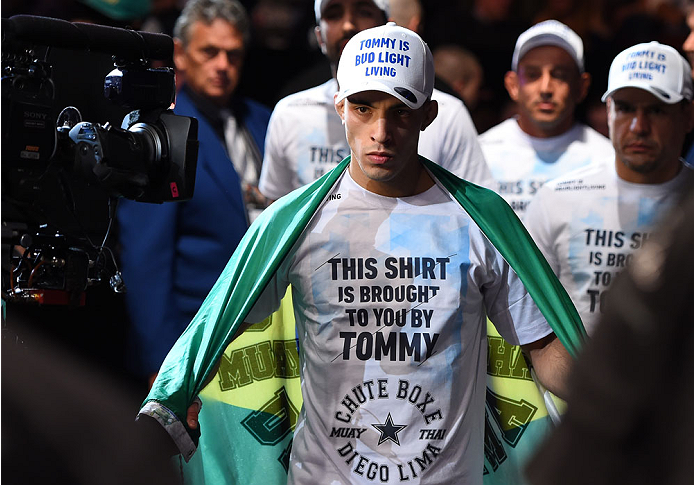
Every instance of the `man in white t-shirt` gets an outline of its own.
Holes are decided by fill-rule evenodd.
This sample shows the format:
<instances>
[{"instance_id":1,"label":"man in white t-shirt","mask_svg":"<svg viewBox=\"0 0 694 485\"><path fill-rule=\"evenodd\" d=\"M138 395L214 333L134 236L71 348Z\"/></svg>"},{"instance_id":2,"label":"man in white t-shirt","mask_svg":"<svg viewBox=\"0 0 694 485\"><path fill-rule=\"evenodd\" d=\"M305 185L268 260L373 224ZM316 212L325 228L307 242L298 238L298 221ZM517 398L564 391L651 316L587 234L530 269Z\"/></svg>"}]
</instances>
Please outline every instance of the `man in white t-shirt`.
<instances>
[{"instance_id":1,"label":"man in white t-shirt","mask_svg":"<svg viewBox=\"0 0 694 485\"><path fill-rule=\"evenodd\" d=\"M694 171L679 158L685 136L694 126L692 115L692 80L690 65L674 48L654 42L632 46L616 56L609 71L608 88L602 100L606 101L610 134L615 151L614 163L580 169L550 182L535 197L526 216L526 225L556 274L571 296L589 333L593 330L600 314L604 311L605 297L611 283L630 261L634 250L640 248L653 231L662 215L687 191L693 189Z\"/></svg>"},{"instance_id":2,"label":"man in white t-shirt","mask_svg":"<svg viewBox=\"0 0 694 485\"><path fill-rule=\"evenodd\" d=\"M519 36L513 53L512 68L505 76L505 84L511 99L517 103L518 116L508 119L480 135L479 139L485 158L497 183L496 188L521 218L535 193L547 180L593 162L608 161L613 158L614 152L609 140L588 126L576 121L575 114L576 107L586 96L591 80L590 75L584 71L583 43L580 37L567 26L555 20L548 20L535 25Z\"/></svg>"},{"instance_id":3,"label":"man in white t-shirt","mask_svg":"<svg viewBox=\"0 0 694 485\"><path fill-rule=\"evenodd\" d=\"M496 182L495 188L521 218L540 187L548 180L591 163L606 163L614 157L614 151L609 140L591 128L577 121L575 115L576 106L585 98L591 81L590 75L584 71L583 43L580 37L567 26L554 19L535 24L518 37L512 57L511 70L505 74L505 83L510 97L517 104L518 116L504 121L479 136L480 144ZM488 326L490 357L488 372L488 390L485 485L512 484L521 485L525 483L522 473L525 463L560 415L551 397L533 383L532 374L518 351L498 336L490 322ZM509 439L508 422L520 423L516 431ZM502 405L498 403L523 403L523 405Z\"/></svg>"},{"instance_id":4,"label":"man in white t-shirt","mask_svg":"<svg viewBox=\"0 0 694 485\"><path fill-rule=\"evenodd\" d=\"M287 286L291 284L300 356L303 405L294 433L287 483L450 483L481 484L483 471L484 397L487 347L485 322L489 316L506 340L524 346L545 386L561 393L570 357L518 276L529 272L511 268L489 226L497 226L499 233L522 228L506 203L491 191L464 182L417 154L418 136L436 119L438 104L432 97L434 70L431 51L416 33L390 23L358 33L347 43L336 75L341 87L334 97L334 106L343 124L352 157L323 179L276 202L252 225L276 232L282 219L279 209L332 177L337 177L313 216L280 262L244 320L250 323L265 320L279 305ZM225 333L229 290L240 287L226 271L189 328L192 345L199 346L198 334ZM165 366L180 366L215 353L198 349L185 359L175 347ZM163 370L150 395L176 388L170 372ZM459 197L476 193L486 200L471 211ZM190 405L186 421L192 430L197 428L197 404ZM506 246L512 250L532 241L520 235ZM158 397L150 402L163 415L168 400ZM497 209L508 216L504 224L489 214ZM454 196L446 180L464 189ZM547 267L547 274L561 287Z\"/></svg>"},{"instance_id":5,"label":"man in white t-shirt","mask_svg":"<svg viewBox=\"0 0 694 485\"><path fill-rule=\"evenodd\" d=\"M322 51L330 60L333 78L321 85L288 96L277 103L268 126L265 152L259 184L260 191L267 197L274 200L305 184L312 182L334 167L350 152L340 120L334 111L333 96L338 90L338 83L334 78L342 50L349 39L362 30L384 24L389 16L388 0L315 0L315 10L317 25L315 32ZM459 99L435 89L433 97L439 103L439 114L431 127L420 136L419 153L446 168L460 177L478 184L491 187L492 179L477 140L477 134L468 111Z\"/></svg>"}]
</instances>

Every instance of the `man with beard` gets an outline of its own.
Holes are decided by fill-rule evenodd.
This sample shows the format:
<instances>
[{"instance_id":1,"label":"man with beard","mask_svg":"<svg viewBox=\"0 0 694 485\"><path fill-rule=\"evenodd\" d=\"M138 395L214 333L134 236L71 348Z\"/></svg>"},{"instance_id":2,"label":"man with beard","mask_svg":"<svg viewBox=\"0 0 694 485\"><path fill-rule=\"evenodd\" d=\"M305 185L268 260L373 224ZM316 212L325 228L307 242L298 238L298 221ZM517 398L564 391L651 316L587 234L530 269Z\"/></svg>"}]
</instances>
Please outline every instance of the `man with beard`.
<instances>
[{"instance_id":1,"label":"man with beard","mask_svg":"<svg viewBox=\"0 0 694 485\"><path fill-rule=\"evenodd\" d=\"M287 423L286 434L293 430L293 444L281 455L285 473L270 481L268 469L279 468L278 453L253 468L263 470L263 483L450 483L483 484L484 388L487 349L485 325L488 316L510 342L524 346L545 385L560 392L571 361L565 348L576 350L578 340L567 337L565 325L581 333L580 323L567 295L508 205L494 192L460 179L417 153L419 136L437 117L438 103L433 99L434 69L432 52L416 33L390 23L358 33L346 44L337 73L340 89L333 98L351 154L323 178L276 201L256 220L193 321L166 360L141 413L155 418L166 428L182 452L194 452L194 431L198 429L199 404L193 402L203 384L228 374L221 371L224 346L241 335L242 322L263 322L278 306L289 284L294 303L303 403L294 428ZM271 444L268 431L284 422L288 412L278 404L259 413L244 412L246 424L264 438L262 449ZM224 449L224 462L256 460L257 455L239 433ZM224 435L229 422L202 419L199 426L204 434ZM252 367L258 353L246 349Z\"/></svg>"},{"instance_id":2,"label":"man with beard","mask_svg":"<svg viewBox=\"0 0 694 485\"><path fill-rule=\"evenodd\" d=\"M497 184L496 188L521 218L533 196L545 181L598 160L608 161L615 155L609 140L591 128L577 121L575 115L576 107L586 96L591 80L590 75L584 71L583 41L573 30L558 21L548 20L532 27L519 36L513 56L512 70L506 73L505 84L511 99L517 103L518 115L503 122L480 135L480 145Z\"/></svg>"},{"instance_id":3,"label":"man with beard","mask_svg":"<svg viewBox=\"0 0 694 485\"><path fill-rule=\"evenodd\" d=\"M512 57L511 70L505 74L505 84L510 97L516 103L518 115L491 128L479 137L483 152L497 184L495 188L521 218L540 187L548 180L591 163L608 163L614 156L614 151L608 139L577 120L575 114L577 106L585 97L591 81L590 75L584 71L583 43L580 37L566 25L553 19L533 26L518 37ZM524 483L521 475L524 463L536 445L545 435L559 415L552 397L542 389L538 391L519 349L513 348L501 339L490 322L487 329L491 352L488 370L488 410L496 410L488 414L487 473L484 480L488 485L512 483L520 485ZM508 436L506 422L522 422L512 440L503 438ZM503 403L528 403L527 409L537 409L532 415L519 406L498 404Z\"/></svg>"},{"instance_id":4,"label":"man with beard","mask_svg":"<svg viewBox=\"0 0 694 485\"><path fill-rule=\"evenodd\" d=\"M388 20L389 8L387 0L316 0L314 5L317 24L315 31L318 42L330 62L333 78L316 87L290 95L279 101L274 110L268 128L265 152L259 186L261 192L270 199L274 200L305 184L312 182L334 167L350 153L340 119L333 108L333 96L339 89L335 78L338 62L346 42L360 31L384 24ZM477 134L469 114L463 103L453 96L434 90L433 98L439 103L439 114L432 124L420 137L419 154L435 161L460 177L485 186L491 186L491 176L477 141Z\"/></svg>"},{"instance_id":5,"label":"man with beard","mask_svg":"<svg viewBox=\"0 0 694 485\"><path fill-rule=\"evenodd\" d=\"M547 183L540 191L531 204L525 220L527 228L572 298L589 334L594 330L599 317L605 310L605 297L615 276L626 268L634 252L650 237L661 217L691 188L694 181L694 170L680 158L685 136L694 126L692 115L692 82L690 65L674 48L657 42L633 45L616 56L609 71L608 88L602 99L606 101L610 134L615 153L614 163L580 169Z\"/></svg>"}]
</instances>

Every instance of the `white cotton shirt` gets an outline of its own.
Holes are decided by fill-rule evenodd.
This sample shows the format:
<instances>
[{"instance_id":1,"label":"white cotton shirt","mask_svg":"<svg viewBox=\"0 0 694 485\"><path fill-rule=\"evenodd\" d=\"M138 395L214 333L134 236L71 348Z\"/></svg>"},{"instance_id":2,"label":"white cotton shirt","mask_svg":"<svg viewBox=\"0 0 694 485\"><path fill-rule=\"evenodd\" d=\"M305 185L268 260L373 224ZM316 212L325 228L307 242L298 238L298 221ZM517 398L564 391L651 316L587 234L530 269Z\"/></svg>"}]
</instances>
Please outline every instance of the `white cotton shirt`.
<instances>
[{"instance_id":1,"label":"white cotton shirt","mask_svg":"<svg viewBox=\"0 0 694 485\"><path fill-rule=\"evenodd\" d=\"M618 178L614 162L606 165L586 167L549 182L539 191L526 214L525 225L573 301L589 334L593 332L605 305L605 297L614 279L630 261L633 253L649 238L662 218L685 192L694 188L694 171L684 163L676 178L662 184L634 184Z\"/></svg>"},{"instance_id":2,"label":"white cotton shirt","mask_svg":"<svg viewBox=\"0 0 694 485\"><path fill-rule=\"evenodd\" d=\"M334 95L337 91L337 82L333 78L322 85L287 96L278 102L271 116L266 137L265 152L258 189L267 197L275 200L291 191L315 180L334 167L350 153L345 134L345 128L334 108ZM468 111L460 100L435 89L432 98L438 102L439 112L433 123L420 133L419 154L442 166L462 178L489 188L493 187L492 177L477 140L477 133Z\"/></svg>"},{"instance_id":3,"label":"white cotton shirt","mask_svg":"<svg viewBox=\"0 0 694 485\"><path fill-rule=\"evenodd\" d=\"M478 137L487 163L496 182L494 188L511 206L519 217L523 217L528 205L539 189L546 181L592 163L612 163L614 159L614 150L610 140L591 128L581 123L575 123L571 129L556 137L540 138L530 136L519 127L517 119L511 118L493 127Z\"/></svg>"},{"instance_id":4,"label":"white cotton shirt","mask_svg":"<svg viewBox=\"0 0 694 485\"><path fill-rule=\"evenodd\" d=\"M485 381L487 361L486 318L491 318L504 338L514 344L535 342L552 331L518 278L461 206L439 184L414 197L392 198L374 194L357 185L346 171L291 251L248 316L247 322L260 321L277 307L287 285L291 283L300 351L303 405L294 436L289 472L289 484L446 483L482 484Z\"/></svg>"}]
</instances>

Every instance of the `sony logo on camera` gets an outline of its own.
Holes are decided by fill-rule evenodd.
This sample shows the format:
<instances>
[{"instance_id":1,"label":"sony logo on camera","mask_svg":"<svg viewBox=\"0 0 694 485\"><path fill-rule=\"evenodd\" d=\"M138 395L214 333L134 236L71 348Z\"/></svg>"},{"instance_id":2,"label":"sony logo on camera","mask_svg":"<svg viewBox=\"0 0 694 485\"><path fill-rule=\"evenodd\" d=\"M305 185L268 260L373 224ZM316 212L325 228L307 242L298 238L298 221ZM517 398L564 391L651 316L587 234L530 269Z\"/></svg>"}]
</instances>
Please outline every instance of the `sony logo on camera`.
<instances>
[{"instance_id":1,"label":"sony logo on camera","mask_svg":"<svg viewBox=\"0 0 694 485\"><path fill-rule=\"evenodd\" d=\"M150 68L151 60L170 60L173 54L173 40L169 36L36 16L19 15L2 19L2 136L0 145L2 166L3 246L22 249L4 253L3 268L12 268L7 286L3 278L3 299L24 303L80 305L86 288L106 280L117 293L125 290L112 251L107 245L117 198L122 197L142 202L165 203L188 200L193 196L198 152L197 122L195 118L177 115L170 109L175 96L175 78L172 68ZM124 108L130 111L123 119L109 116L106 104ZM75 71L72 59L88 52L91 57ZM83 120L82 112L99 117L99 121ZM73 90L76 74L82 81L78 90ZM91 69L96 75L96 84L90 81ZM101 94L98 88L99 78L103 80ZM102 99L111 101L103 105L99 103ZM100 72L104 67L112 72Z\"/></svg>"},{"instance_id":2,"label":"sony logo on camera","mask_svg":"<svg viewBox=\"0 0 694 485\"><path fill-rule=\"evenodd\" d=\"M47 120L49 114L45 113L38 112L32 111L25 111L24 113L24 117L26 118L30 118L43 120Z\"/></svg>"}]
</instances>

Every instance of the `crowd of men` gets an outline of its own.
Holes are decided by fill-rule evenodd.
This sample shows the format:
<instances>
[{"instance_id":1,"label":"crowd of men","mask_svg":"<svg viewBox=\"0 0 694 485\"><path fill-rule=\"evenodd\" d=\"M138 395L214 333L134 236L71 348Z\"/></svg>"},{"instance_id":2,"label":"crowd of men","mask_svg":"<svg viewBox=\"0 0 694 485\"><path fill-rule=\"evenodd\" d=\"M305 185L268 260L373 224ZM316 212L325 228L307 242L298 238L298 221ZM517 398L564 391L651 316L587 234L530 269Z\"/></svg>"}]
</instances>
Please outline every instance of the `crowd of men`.
<instances>
[{"instance_id":1,"label":"crowd of men","mask_svg":"<svg viewBox=\"0 0 694 485\"><path fill-rule=\"evenodd\" d=\"M331 0L315 2L316 39L331 65L332 79L280 100L265 123L264 144L252 150L243 136L245 121L229 107L242 59L243 41L222 46L213 29L222 25L242 40L244 24L213 11L230 1L190 0L181 17L191 24L178 28L176 64L184 83L181 100L191 99L199 115L211 118L203 106L214 102L216 118L233 117L237 131L222 130L223 118L201 144L223 144L220 158L234 175L221 185L237 191L244 223L233 226L245 237L232 257L238 239L213 235L218 224L228 231L230 222L216 215L211 189L183 205L200 205L189 215L165 219L154 213L130 229L130 221L151 210L131 203L120 212L121 246L137 260L124 259L123 274L150 288L163 287L174 294L168 301L129 301L134 327L166 350L174 346L160 370L164 355L143 345L138 350L151 358L152 393L141 413L163 422L187 459L195 452L196 442L184 437L199 430L200 390L213 379L230 344L289 304L293 308L300 359L301 405L285 470L291 483L309 483L317 475L332 483L357 483L378 476L383 483L417 477L423 482L522 483L524 465L536 446L530 436L542 436L561 419L556 396L565 397L571 339L564 339L528 279L526 264L537 256L529 250L517 262L505 246L540 247L540 265L571 299L560 327L575 310L590 335L609 304L609 286L656 230L660 220L693 185L692 172L680 156L693 123L691 66L674 48L654 41L627 48L612 61L605 95L610 139L578 121L575 110L587 95L592 78L585 68L583 40L571 29L555 19L538 23L518 36L504 81L517 114L478 136L464 102L435 88L434 56L417 34L390 23L390 4L384 1ZM529 391L503 391L503 381L527 380L537 416L524 422L510 446L508 440L504 404ZM428 401L442 403L425 421L440 420L434 432L419 434L417 420L394 397L396 385L427 391ZM474 190L495 190L525 223L530 234L508 241L497 233L514 233L518 219L496 214L497 201ZM313 197L322 194L319 206L299 205L311 214L296 227L283 219L290 209L297 211L297 197ZM255 257L273 264L253 275L262 285L255 293L240 283ZM247 231L249 194L272 204ZM272 247L275 234L295 234L289 242L278 242L281 255L248 244L256 240ZM325 416L322 410L344 402L355 391L359 404ZM511 372L498 372L502 354L515 355ZM211 278L204 286L187 266L208 270ZM452 183L429 164L429 160L460 178ZM166 247L156 240L160 221L166 226ZM207 246L218 239L228 247L216 255ZM204 369L182 363L203 355ZM227 336L220 340L202 338L212 329ZM207 87L228 87L225 97L208 91ZM142 235L149 232L152 245L143 250ZM173 389L180 385L187 394L183 402ZM369 397L378 381L380 402ZM196 6L208 17L190 17ZM242 299L248 308L230 311ZM261 163L249 155L264 151ZM487 381L488 391L474 383Z\"/></svg>"},{"instance_id":2,"label":"crowd of men","mask_svg":"<svg viewBox=\"0 0 694 485\"><path fill-rule=\"evenodd\" d=\"M157 205L121 200L117 210L119 261L128 292L126 299L130 329L129 363L152 388L139 420L154 418L164 426L187 461L214 434L246 433L249 423L215 430L203 417L204 387L228 373L235 388L243 370L226 371L235 345L244 349L277 340L273 328L284 319L291 329L284 340L295 341L294 375L288 376L290 350L273 394L298 385L300 397L282 397L298 414L276 442L287 453L264 478L293 483L525 483L524 469L539 443L562 419L563 398L571 397L568 377L575 355L597 330L610 307L610 289L650 240L660 238L660 224L694 187L690 134L694 128L692 68L678 48L694 54L692 35L681 47L646 41L625 49L612 60L603 97L609 138L579 120L577 111L595 81L587 71L583 39L557 19L540 22L518 35L503 81L516 114L479 135L471 117L470 74L455 71L456 63L470 62L476 76L484 74L471 53L449 47L433 54L417 31L422 10L404 8L411 2L380 0L315 0L315 38L330 65L331 79L281 99L272 110L238 93L251 32L248 14L237 0L188 0L174 27L174 62L180 86L174 112L198 119L199 152L194 196L190 201ZM264 453L234 454L204 450L231 468L268 466ZM280 358L245 355L241 368L256 370ZM525 402L526 418L514 406ZM694 8L687 17L694 33ZM639 271L658 271L642 262Z\"/></svg>"}]
</instances>

